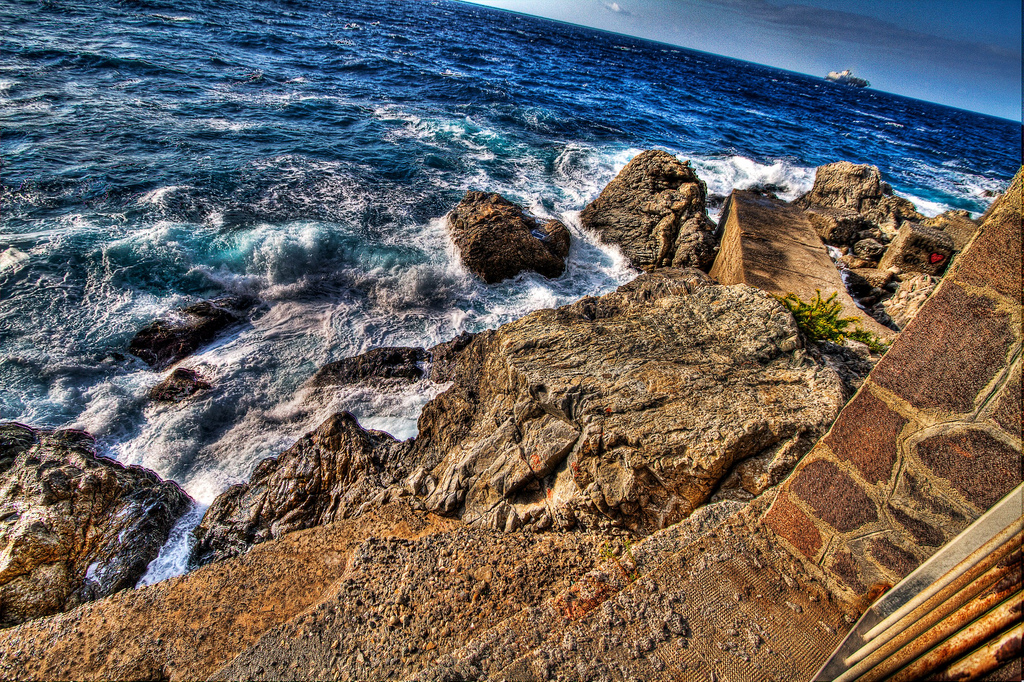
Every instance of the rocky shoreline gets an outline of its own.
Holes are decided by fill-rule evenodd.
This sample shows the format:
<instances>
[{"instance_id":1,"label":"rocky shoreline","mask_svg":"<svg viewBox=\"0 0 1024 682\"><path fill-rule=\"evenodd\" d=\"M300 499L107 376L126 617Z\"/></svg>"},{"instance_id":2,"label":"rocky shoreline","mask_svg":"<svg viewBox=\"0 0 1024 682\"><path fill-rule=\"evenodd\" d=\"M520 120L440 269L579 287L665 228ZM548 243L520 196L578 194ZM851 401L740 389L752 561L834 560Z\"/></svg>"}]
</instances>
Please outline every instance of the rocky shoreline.
<instances>
[{"instance_id":1,"label":"rocky shoreline","mask_svg":"<svg viewBox=\"0 0 1024 682\"><path fill-rule=\"evenodd\" d=\"M646 631L618 632L613 607L600 624L636 662L627 676L662 672L644 653L706 626L673 616L672 591L656 589L660 562L696 542L715 544L715 528L725 528L722 545L771 556L786 602L825 624L817 635L827 647L856 615L857 604L842 586L807 587L822 581L773 540L749 536L783 482L831 426L881 356L856 340L815 338L779 299L801 287L835 281L852 300L883 346L909 325L983 223L955 210L930 219L893 193L876 168L841 162L819 168L812 191L791 203L734 191L719 226L708 218L706 187L690 166L659 150L635 157L579 215L582 227L618 248L641 275L614 292L551 310L539 310L504 326L429 348L383 348L322 367L308 383L317 390L368 381L385 388L419 380L450 385L421 412L418 436L405 442L363 427L348 413L333 416L278 457L261 461L247 483L230 487L213 502L195 531L188 575L150 588L132 590L191 501L175 483L94 455L88 434L0 424L0 627L40 619L36 643L96 625L94 613L139 613L138 592L222 603L202 591L215 574L227 579L291 543L331 544L331 533L348 538L324 585L324 601L260 620L231 644L215 645L205 660L159 638L133 668L123 652L96 663L94 674L104 678L359 679L365 676L427 679L485 679L528 668L527 678L604 679L625 674L578 667L576 637L566 626L629 593ZM489 284L529 269L548 277L561 276L571 237L565 224L535 219L501 196L471 191L449 216L450 235L468 269ZM151 394L152 400L181 401L211 385L180 362L257 308L259 302L223 299L194 304L141 330L127 350L169 375ZM3 677L77 676L25 653L0 667ZM771 252L753 248L760 234L778 233L795 214L813 237L790 246L782 236ZM526 665L522 638L531 618L542 645ZM214 633L227 626L208 614L194 616ZM273 585L273 561L256 572ZM236 622L248 607L223 606ZM748 636L755 653L770 635ZM499 657L501 637L519 642ZM81 609L83 603L104 598L96 612ZM264 543L272 549L245 559Z\"/></svg>"}]
</instances>

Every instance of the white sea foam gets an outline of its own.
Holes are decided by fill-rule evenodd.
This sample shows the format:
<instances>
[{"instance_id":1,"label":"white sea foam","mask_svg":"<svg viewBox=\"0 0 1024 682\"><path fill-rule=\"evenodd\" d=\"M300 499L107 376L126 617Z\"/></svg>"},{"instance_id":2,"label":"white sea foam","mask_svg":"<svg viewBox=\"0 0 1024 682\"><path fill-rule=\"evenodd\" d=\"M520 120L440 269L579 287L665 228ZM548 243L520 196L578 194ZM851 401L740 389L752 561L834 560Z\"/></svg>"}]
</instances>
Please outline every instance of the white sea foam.
<instances>
[{"instance_id":1,"label":"white sea foam","mask_svg":"<svg viewBox=\"0 0 1024 682\"><path fill-rule=\"evenodd\" d=\"M20 250L15 247L10 247L0 253L0 272L11 270L15 270L20 264L29 259L29 255Z\"/></svg>"},{"instance_id":2,"label":"white sea foam","mask_svg":"<svg viewBox=\"0 0 1024 682\"><path fill-rule=\"evenodd\" d=\"M183 514L172 528L167 541L161 549L157 557L149 564L147 571L139 581L138 586L150 585L184 573L187 567L188 556L191 550L192 531L199 523L208 506L199 504L192 506L190 510Z\"/></svg>"}]
</instances>

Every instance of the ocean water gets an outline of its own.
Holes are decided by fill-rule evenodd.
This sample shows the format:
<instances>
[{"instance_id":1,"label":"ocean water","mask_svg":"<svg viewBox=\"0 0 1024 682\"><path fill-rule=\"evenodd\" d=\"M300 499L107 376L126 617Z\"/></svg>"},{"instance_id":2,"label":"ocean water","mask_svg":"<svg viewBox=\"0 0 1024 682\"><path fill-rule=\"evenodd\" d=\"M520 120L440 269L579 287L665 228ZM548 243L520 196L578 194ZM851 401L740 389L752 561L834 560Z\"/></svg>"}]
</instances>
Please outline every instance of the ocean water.
<instances>
[{"instance_id":1,"label":"ocean water","mask_svg":"<svg viewBox=\"0 0 1024 682\"><path fill-rule=\"evenodd\" d=\"M496 327L532 310L606 292L636 276L616 251L580 229L577 213L636 152L656 146L690 159L713 195L770 182L789 200L810 189L816 165L844 159L877 165L896 189L930 215L952 207L980 213L1020 166L1021 126L1011 122L677 48L441 0L178 1L128 0L4 0L0 13L0 420L89 430L104 453L176 480L203 506L230 484L246 480L259 459L278 454L335 410L350 409L364 425L411 438L421 406L443 388L422 381L392 393L352 387L314 396L302 386L320 365L382 345L433 345L462 332ZM569 225L575 238L565 274L554 281L528 274L488 287L464 271L447 236L443 217L468 189L496 191ZM215 388L180 405L152 405L145 393L163 377L125 352L138 328L175 308L203 298L245 293L263 301L258 313L182 363L209 378ZM177 571L173 557L161 557L167 573Z\"/></svg>"}]
</instances>

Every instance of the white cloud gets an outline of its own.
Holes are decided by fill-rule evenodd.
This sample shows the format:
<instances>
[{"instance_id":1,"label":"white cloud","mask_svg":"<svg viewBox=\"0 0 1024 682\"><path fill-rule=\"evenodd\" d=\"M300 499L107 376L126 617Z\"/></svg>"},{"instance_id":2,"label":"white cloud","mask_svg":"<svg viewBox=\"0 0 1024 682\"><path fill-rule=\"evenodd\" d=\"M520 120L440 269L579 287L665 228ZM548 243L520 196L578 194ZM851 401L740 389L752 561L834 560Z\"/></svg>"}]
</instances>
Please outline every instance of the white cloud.
<instances>
[{"instance_id":1,"label":"white cloud","mask_svg":"<svg viewBox=\"0 0 1024 682\"><path fill-rule=\"evenodd\" d=\"M619 4L615 2L610 3L605 3L605 7L609 10L613 12L618 13L628 14L629 13L623 10Z\"/></svg>"}]
</instances>

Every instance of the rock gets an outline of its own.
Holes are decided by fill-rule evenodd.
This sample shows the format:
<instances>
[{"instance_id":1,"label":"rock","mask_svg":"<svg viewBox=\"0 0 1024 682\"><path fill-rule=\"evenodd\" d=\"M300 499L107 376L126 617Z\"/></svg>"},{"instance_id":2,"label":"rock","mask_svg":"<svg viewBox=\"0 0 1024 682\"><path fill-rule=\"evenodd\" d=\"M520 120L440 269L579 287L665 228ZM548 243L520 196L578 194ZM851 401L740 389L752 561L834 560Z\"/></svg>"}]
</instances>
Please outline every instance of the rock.
<instances>
[{"instance_id":1,"label":"rock","mask_svg":"<svg viewBox=\"0 0 1024 682\"><path fill-rule=\"evenodd\" d=\"M865 238L861 234L872 229L872 224L855 211L847 209L840 209L817 206L810 206L806 212L808 217L819 237L825 243L839 247L850 246L860 239Z\"/></svg>"},{"instance_id":2,"label":"rock","mask_svg":"<svg viewBox=\"0 0 1024 682\"><path fill-rule=\"evenodd\" d=\"M385 501L388 486L398 483L404 474L403 457L409 446L383 432L364 430L350 413L340 413L333 416L278 457L265 459L257 465L248 483L234 485L215 499L194 532L196 542L190 556L190 564L195 566L243 553L252 546L292 531L329 523L361 513L366 508Z\"/></svg>"},{"instance_id":3,"label":"rock","mask_svg":"<svg viewBox=\"0 0 1024 682\"><path fill-rule=\"evenodd\" d=\"M810 192L794 202L797 206L806 209L813 207L855 212L881 229L884 234L892 237L904 220L920 220L924 218L908 200L893 195L891 186L882 181L880 171L875 166L857 165L843 161L818 167L814 184Z\"/></svg>"},{"instance_id":4,"label":"rock","mask_svg":"<svg viewBox=\"0 0 1024 682\"><path fill-rule=\"evenodd\" d=\"M385 347L371 350L360 355L330 363L324 366L308 382L315 387L351 384L369 380L386 380L393 379L414 381L423 377L423 369L417 364L426 361L429 355L424 349L416 347Z\"/></svg>"},{"instance_id":5,"label":"rock","mask_svg":"<svg viewBox=\"0 0 1024 682\"><path fill-rule=\"evenodd\" d=\"M884 287L894 280L894 275L891 271L874 268L860 268L849 271L849 277L856 277L867 285L873 288L880 288Z\"/></svg>"},{"instance_id":6,"label":"rock","mask_svg":"<svg viewBox=\"0 0 1024 682\"><path fill-rule=\"evenodd\" d=\"M459 353L466 348L476 335L464 332L450 341L439 344L428 350L431 363L429 379L437 383L443 383L451 380L454 375L454 369Z\"/></svg>"},{"instance_id":7,"label":"rock","mask_svg":"<svg viewBox=\"0 0 1024 682\"><path fill-rule=\"evenodd\" d=\"M176 368L170 375L150 390L149 396L153 401L168 402L179 402L197 393L211 388L211 384L202 378L200 374L194 370L183 368Z\"/></svg>"},{"instance_id":8,"label":"rock","mask_svg":"<svg viewBox=\"0 0 1024 682\"><path fill-rule=\"evenodd\" d=\"M666 269L647 274L613 293L553 310L542 310L473 339L458 357L452 387L425 406L409 459L431 472L411 483L431 511L458 516L469 525L506 530L528 525L566 527L612 523L647 533L680 520L703 503L735 464L750 457L766 457L797 440L810 444L827 428L842 404L842 385L835 372L803 358L799 334L790 313L772 297L747 286L713 286L700 271Z\"/></svg>"},{"instance_id":9,"label":"rock","mask_svg":"<svg viewBox=\"0 0 1024 682\"><path fill-rule=\"evenodd\" d=\"M558 220L551 220L542 225L534 218L524 213L523 208L497 194L469 191L448 217L451 236L460 253L464 265L487 283L495 283L514 276L525 270L533 270L548 278L559 277L564 270L564 260L570 249L570 235L567 228Z\"/></svg>"},{"instance_id":10,"label":"rock","mask_svg":"<svg viewBox=\"0 0 1024 682\"><path fill-rule=\"evenodd\" d=\"M954 241L950 236L940 230L907 220L902 226L879 263L879 269L897 268L902 272L918 272L931 275L940 275L949 263L954 251Z\"/></svg>"},{"instance_id":11,"label":"rock","mask_svg":"<svg viewBox=\"0 0 1024 682\"><path fill-rule=\"evenodd\" d=\"M940 280L935 277L925 274L919 274L903 279L892 297L883 302L884 309L894 325L900 329L905 328L915 316L934 291Z\"/></svg>"},{"instance_id":12,"label":"rock","mask_svg":"<svg viewBox=\"0 0 1024 682\"><path fill-rule=\"evenodd\" d=\"M853 254L861 260L876 261L885 253L887 247L874 239L869 238L857 241L853 246Z\"/></svg>"},{"instance_id":13,"label":"rock","mask_svg":"<svg viewBox=\"0 0 1024 682\"><path fill-rule=\"evenodd\" d=\"M597 199L583 209L580 215L581 225L593 231L603 240L620 248L633 267L644 270L660 267L695 267L707 271L714 260L717 241L713 235L716 226L706 216L706 184L697 177L687 161L682 163L666 151L648 150L634 157L605 188Z\"/></svg>"},{"instance_id":14,"label":"rock","mask_svg":"<svg viewBox=\"0 0 1024 682\"><path fill-rule=\"evenodd\" d=\"M937 216L920 221L923 225L941 230L953 240L955 251L962 251L979 228L979 223L971 219L969 213L964 210L951 210Z\"/></svg>"},{"instance_id":15,"label":"rock","mask_svg":"<svg viewBox=\"0 0 1024 682\"><path fill-rule=\"evenodd\" d=\"M66 610L135 585L159 552L177 519L190 508L191 501L178 485L138 466L127 466L94 453L92 437L81 431L38 431L16 423L0 424L0 625L7 626Z\"/></svg>"},{"instance_id":16,"label":"rock","mask_svg":"<svg viewBox=\"0 0 1024 682\"><path fill-rule=\"evenodd\" d=\"M251 299L231 297L196 303L173 312L169 317L157 320L143 327L130 342L128 351L141 359L155 369L163 369L191 354L204 345L210 342L225 328L241 320L244 312L255 303Z\"/></svg>"}]
</instances>

